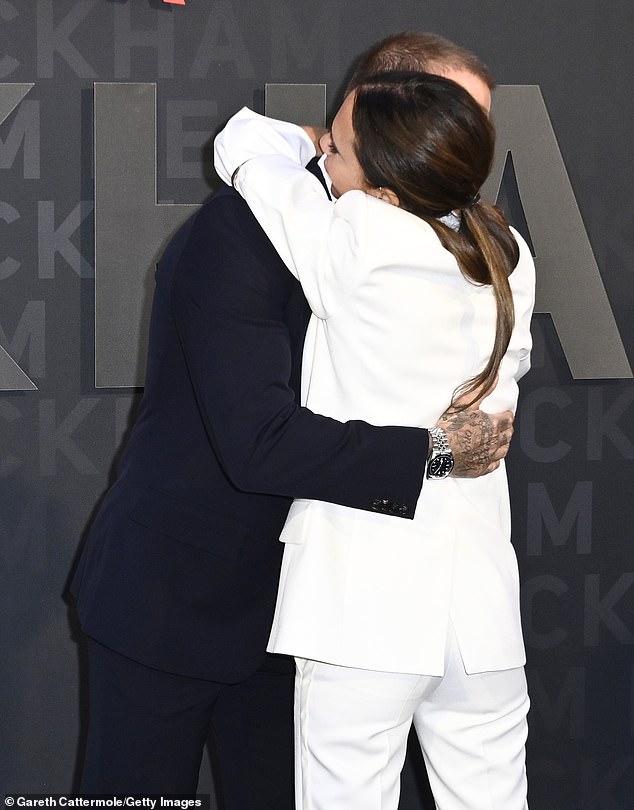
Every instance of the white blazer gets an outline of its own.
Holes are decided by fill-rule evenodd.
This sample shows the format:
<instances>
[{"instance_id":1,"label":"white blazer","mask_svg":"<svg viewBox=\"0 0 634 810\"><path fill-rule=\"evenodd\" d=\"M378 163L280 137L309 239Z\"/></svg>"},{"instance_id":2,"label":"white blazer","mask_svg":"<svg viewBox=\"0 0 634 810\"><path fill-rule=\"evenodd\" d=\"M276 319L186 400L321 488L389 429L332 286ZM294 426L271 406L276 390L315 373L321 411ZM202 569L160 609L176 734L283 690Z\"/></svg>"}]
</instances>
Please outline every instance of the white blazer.
<instances>
[{"instance_id":1,"label":"white blazer","mask_svg":"<svg viewBox=\"0 0 634 810\"><path fill-rule=\"evenodd\" d=\"M346 193L335 204L327 200L318 181L301 167L315 152L301 129L243 110L234 117L216 141L216 168L227 182L238 165L236 185L290 270L299 278L313 312L304 349L302 402L312 410L341 420L362 419L377 425L432 426L446 409L457 386L484 368L493 344L496 312L492 289L467 280L428 224L419 218L357 190ZM448 623L453 624L467 673L520 667L525 661L520 622L518 565L510 539L510 510L505 470L503 464L495 473L476 479L451 478L424 483L413 521L317 501L295 500L281 537L285 550L269 650L357 668L434 675L442 675ZM516 234L521 258L510 278L514 299L516 323L495 390L484 403L490 412L516 407L518 379L528 370L531 341L529 328L534 299L534 266L527 244ZM385 465L398 465L398 458L384 458Z\"/></svg>"}]
</instances>

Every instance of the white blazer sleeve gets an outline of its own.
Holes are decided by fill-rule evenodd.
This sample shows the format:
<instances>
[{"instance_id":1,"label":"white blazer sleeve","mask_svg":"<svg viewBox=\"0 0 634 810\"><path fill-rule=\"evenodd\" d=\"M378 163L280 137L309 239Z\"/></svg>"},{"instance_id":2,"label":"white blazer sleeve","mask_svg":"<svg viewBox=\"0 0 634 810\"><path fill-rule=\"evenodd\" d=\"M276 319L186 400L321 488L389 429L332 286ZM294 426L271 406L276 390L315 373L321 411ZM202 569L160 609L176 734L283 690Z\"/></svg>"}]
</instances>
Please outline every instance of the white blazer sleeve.
<instances>
[{"instance_id":1,"label":"white blazer sleeve","mask_svg":"<svg viewBox=\"0 0 634 810\"><path fill-rule=\"evenodd\" d=\"M225 127L216 137L214 143L214 163L217 173L224 182L231 186L233 172L248 160L260 155L283 155L303 166L307 164L316 154L313 143L304 130L297 125L260 115L244 106L227 123Z\"/></svg>"},{"instance_id":2,"label":"white blazer sleeve","mask_svg":"<svg viewBox=\"0 0 634 810\"><path fill-rule=\"evenodd\" d=\"M319 318L327 318L339 309L349 291L358 281L363 270L367 241L368 204L366 195L360 191L348 192L335 203L328 200L318 179L303 168L302 163L314 155L312 143L301 127L265 118L245 109L230 120L214 143L216 169L223 180L229 182L237 167L240 171L234 179L235 187L245 200L287 267L299 280L312 310Z\"/></svg>"},{"instance_id":3,"label":"white blazer sleeve","mask_svg":"<svg viewBox=\"0 0 634 810\"><path fill-rule=\"evenodd\" d=\"M526 374L530 367L530 354L532 346L532 339L530 327L535 301L535 268L533 258L526 242L516 231L512 229L520 249L520 255L518 263L509 280L514 299L516 326L513 333L509 347L517 353L517 361L518 367L515 375L516 381Z\"/></svg>"}]
</instances>

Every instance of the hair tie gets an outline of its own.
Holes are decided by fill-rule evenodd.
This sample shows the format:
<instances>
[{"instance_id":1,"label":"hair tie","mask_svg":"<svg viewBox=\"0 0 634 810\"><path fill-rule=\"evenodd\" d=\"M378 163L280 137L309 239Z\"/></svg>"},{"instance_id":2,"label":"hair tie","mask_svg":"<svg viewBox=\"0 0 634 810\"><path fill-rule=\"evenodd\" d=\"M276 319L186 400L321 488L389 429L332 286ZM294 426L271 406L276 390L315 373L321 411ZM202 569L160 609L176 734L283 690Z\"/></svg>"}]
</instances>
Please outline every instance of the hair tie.
<instances>
[{"instance_id":1,"label":"hair tie","mask_svg":"<svg viewBox=\"0 0 634 810\"><path fill-rule=\"evenodd\" d=\"M476 193L472 198L463 208L468 209L473 208L480 201L481 197L480 193L476 191Z\"/></svg>"}]
</instances>

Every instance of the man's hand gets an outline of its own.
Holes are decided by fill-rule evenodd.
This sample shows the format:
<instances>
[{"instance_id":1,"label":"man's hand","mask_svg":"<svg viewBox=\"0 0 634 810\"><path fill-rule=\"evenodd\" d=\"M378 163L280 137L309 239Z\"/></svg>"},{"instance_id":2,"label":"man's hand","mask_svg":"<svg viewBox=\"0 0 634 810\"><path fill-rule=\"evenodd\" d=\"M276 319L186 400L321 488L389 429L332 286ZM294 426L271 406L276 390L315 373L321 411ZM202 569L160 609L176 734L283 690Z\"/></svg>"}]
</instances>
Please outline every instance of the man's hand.
<instances>
[{"instance_id":1,"label":"man's hand","mask_svg":"<svg viewBox=\"0 0 634 810\"><path fill-rule=\"evenodd\" d=\"M474 478L491 472L499 466L501 460L506 456L513 431L513 414L510 410L492 415L479 409L482 397L464 410L456 411L455 404L460 404L460 399L441 416L437 423L445 431L454 459L454 468L451 475L457 477Z\"/></svg>"}]
</instances>

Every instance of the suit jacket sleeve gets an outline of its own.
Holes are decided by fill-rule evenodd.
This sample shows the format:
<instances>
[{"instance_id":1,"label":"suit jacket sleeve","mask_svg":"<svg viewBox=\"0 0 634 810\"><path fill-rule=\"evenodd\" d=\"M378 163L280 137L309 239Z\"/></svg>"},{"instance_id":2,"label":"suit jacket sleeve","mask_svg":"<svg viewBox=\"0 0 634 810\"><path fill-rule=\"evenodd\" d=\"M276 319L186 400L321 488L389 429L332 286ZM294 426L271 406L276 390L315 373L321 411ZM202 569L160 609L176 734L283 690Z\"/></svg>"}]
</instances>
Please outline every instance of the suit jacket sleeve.
<instances>
[{"instance_id":1,"label":"suit jacket sleeve","mask_svg":"<svg viewBox=\"0 0 634 810\"><path fill-rule=\"evenodd\" d=\"M290 384L292 353L285 313L288 283L293 283L271 248L271 244L238 195L227 189L200 210L179 259L171 289L161 290L160 269L157 275L160 293L170 296L176 325L202 417L211 443L226 474L235 486L246 491L320 500L412 518L422 484L428 441L427 430L399 427L376 427L360 421L341 423L300 407Z\"/></svg>"}]
</instances>

